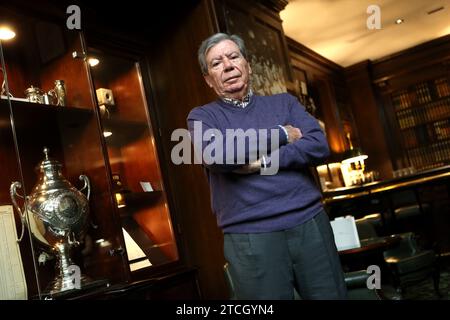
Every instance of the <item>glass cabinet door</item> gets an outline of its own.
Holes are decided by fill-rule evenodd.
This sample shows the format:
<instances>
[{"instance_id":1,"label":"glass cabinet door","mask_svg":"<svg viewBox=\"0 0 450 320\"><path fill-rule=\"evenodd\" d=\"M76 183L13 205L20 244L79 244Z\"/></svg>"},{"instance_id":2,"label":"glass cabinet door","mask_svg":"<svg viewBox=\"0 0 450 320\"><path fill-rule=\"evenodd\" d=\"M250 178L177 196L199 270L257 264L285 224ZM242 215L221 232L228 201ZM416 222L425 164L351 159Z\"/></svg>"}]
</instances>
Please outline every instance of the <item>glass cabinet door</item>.
<instances>
[{"instance_id":1,"label":"glass cabinet door","mask_svg":"<svg viewBox=\"0 0 450 320\"><path fill-rule=\"evenodd\" d=\"M106 53L98 49L90 48L91 73L96 91L96 95L103 128L104 137L107 147L116 203L119 213L129 266L131 273L158 266L178 260L178 251L175 239L167 200L158 160L157 149L148 111L147 99L144 91L139 62L134 59Z\"/></svg>"},{"instance_id":2,"label":"glass cabinet door","mask_svg":"<svg viewBox=\"0 0 450 320\"><path fill-rule=\"evenodd\" d=\"M43 21L7 8L0 7L0 23L7 24L15 33L15 37L9 40L2 41L5 65L2 82L7 74L9 91L2 90L0 110L0 127L2 175L0 194L1 205L13 205L16 201L15 216L18 222L23 212L26 234L20 245L29 298L43 298L49 295L56 296L70 290L106 285L110 283L127 280L128 270L123 253L122 240L115 219L115 202L113 198L107 154L97 113L94 94L83 47L83 39L80 32L66 30L65 21L55 22Z\"/></svg>"},{"instance_id":3,"label":"glass cabinet door","mask_svg":"<svg viewBox=\"0 0 450 320\"><path fill-rule=\"evenodd\" d=\"M7 99L8 91L5 89L0 100L0 161L2 173L2 178L0 180L0 289L0 300L22 299L26 299L31 293L36 292L38 287L33 266L33 257L31 249L31 245L28 236L23 236L24 228L21 222L21 216L17 213L15 215L9 191L12 180L23 185L19 164L17 163L16 151L11 120L11 109ZM4 74L0 69L0 82L3 82ZM25 269L25 265L30 267ZM18 244L19 237L21 241Z\"/></svg>"}]
</instances>

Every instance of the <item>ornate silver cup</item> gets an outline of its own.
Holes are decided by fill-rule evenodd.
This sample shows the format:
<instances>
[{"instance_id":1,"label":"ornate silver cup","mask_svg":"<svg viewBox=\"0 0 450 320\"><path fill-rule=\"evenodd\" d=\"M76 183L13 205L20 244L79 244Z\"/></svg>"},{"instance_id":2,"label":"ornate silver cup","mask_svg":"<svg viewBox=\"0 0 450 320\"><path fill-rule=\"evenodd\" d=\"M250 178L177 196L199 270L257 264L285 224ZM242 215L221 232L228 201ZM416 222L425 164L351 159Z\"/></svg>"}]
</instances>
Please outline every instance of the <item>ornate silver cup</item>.
<instances>
[{"instance_id":1,"label":"ornate silver cup","mask_svg":"<svg viewBox=\"0 0 450 320\"><path fill-rule=\"evenodd\" d=\"M57 275L48 287L51 294L75 288L89 282L88 278L80 273L74 276L74 271L79 270L72 260L70 252L72 248L80 244L86 233L89 223L88 215L89 211L90 181L84 174L79 176L80 180L85 181L82 189L78 190L61 174L62 165L48 156L49 148L44 148L45 159L37 167L39 178L31 193L25 200L25 209L21 209L16 200L16 196L24 198L17 193L17 189L22 187L20 182L12 182L10 189L10 193L13 204L21 216L22 224L22 232L18 241L22 240L25 224L35 239L49 247L57 254ZM79 191L87 190L86 196Z\"/></svg>"}]
</instances>

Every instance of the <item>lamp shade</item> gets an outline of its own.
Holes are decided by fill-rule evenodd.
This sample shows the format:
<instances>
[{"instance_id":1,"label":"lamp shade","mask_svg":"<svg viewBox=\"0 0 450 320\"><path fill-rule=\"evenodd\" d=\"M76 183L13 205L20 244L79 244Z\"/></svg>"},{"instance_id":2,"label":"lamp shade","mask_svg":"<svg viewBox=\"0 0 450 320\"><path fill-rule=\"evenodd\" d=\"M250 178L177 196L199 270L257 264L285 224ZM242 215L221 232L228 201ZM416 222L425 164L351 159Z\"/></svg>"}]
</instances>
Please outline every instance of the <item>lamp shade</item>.
<instances>
[{"instance_id":1,"label":"lamp shade","mask_svg":"<svg viewBox=\"0 0 450 320\"><path fill-rule=\"evenodd\" d=\"M353 148L344 152L343 156L343 160L342 163L351 163L367 159L369 157L359 148Z\"/></svg>"}]
</instances>

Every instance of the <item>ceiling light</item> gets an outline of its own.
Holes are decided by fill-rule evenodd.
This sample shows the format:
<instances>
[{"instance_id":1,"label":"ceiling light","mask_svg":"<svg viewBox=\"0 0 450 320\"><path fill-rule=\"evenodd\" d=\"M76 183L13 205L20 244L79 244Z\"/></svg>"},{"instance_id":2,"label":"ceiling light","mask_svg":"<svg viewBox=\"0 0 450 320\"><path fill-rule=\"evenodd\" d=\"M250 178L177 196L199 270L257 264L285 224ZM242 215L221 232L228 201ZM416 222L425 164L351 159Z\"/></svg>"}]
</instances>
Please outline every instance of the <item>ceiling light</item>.
<instances>
[{"instance_id":1,"label":"ceiling light","mask_svg":"<svg viewBox=\"0 0 450 320\"><path fill-rule=\"evenodd\" d=\"M1 26L0 29L0 40L9 40L15 37L16 34L15 33L12 29L6 26Z\"/></svg>"},{"instance_id":2,"label":"ceiling light","mask_svg":"<svg viewBox=\"0 0 450 320\"><path fill-rule=\"evenodd\" d=\"M400 19L396 19L395 23L398 24L402 24L404 21L404 19L398 18Z\"/></svg>"},{"instance_id":3,"label":"ceiling light","mask_svg":"<svg viewBox=\"0 0 450 320\"><path fill-rule=\"evenodd\" d=\"M104 131L103 134L105 138L106 138L112 135L112 132L110 131Z\"/></svg>"},{"instance_id":4,"label":"ceiling light","mask_svg":"<svg viewBox=\"0 0 450 320\"><path fill-rule=\"evenodd\" d=\"M89 64L92 68L93 67L99 64L100 60L99 62L99 59L91 57L91 58L88 59Z\"/></svg>"}]
</instances>

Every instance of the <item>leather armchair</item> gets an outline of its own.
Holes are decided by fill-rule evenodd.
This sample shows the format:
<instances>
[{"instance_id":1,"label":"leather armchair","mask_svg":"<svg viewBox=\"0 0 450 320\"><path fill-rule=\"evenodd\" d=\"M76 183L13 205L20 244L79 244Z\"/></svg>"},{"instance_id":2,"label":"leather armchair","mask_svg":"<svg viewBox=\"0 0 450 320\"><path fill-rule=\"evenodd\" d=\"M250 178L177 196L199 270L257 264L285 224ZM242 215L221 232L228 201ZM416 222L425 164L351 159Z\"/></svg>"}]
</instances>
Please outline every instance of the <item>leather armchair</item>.
<instances>
[{"instance_id":1,"label":"leather armchair","mask_svg":"<svg viewBox=\"0 0 450 320\"><path fill-rule=\"evenodd\" d=\"M393 275L394 285L403 294L407 286L431 276L433 280L434 289L439 297L441 296L439 289L440 271L439 269L438 258L434 250L427 250L420 248L417 244L414 233L410 232L399 234L401 241L399 245L384 252L385 261L392 271Z\"/></svg>"},{"instance_id":2,"label":"leather armchair","mask_svg":"<svg viewBox=\"0 0 450 320\"><path fill-rule=\"evenodd\" d=\"M369 275L366 270L360 270L358 271L349 272L345 273L345 282L347 287L349 300L380 300L384 299L382 292L378 289L369 289L367 286L367 282Z\"/></svg>"},{"instance_id":3,"label":"leather armchair","mask_svg":"<svg viewBox=\"0 0 450 320\"><path fill-rule=\"evenodd\" d=\"M391 272L394 287L403 294L408 286L432 276L435 291L440 296L439 286L440 274L438 256L434 250L421 248L417 243L415 233L410 232L397 234L401 239L399 244L392 248L385 250L383 254L385 261ZM357 219L356 224L360 239L372 238L377 236L375 229L370 220L364 219Z\"/></svg>"}]
</instances>

